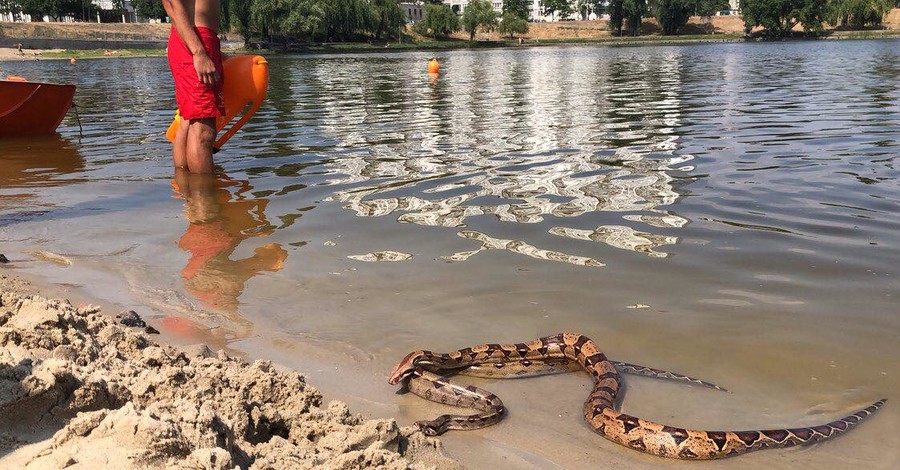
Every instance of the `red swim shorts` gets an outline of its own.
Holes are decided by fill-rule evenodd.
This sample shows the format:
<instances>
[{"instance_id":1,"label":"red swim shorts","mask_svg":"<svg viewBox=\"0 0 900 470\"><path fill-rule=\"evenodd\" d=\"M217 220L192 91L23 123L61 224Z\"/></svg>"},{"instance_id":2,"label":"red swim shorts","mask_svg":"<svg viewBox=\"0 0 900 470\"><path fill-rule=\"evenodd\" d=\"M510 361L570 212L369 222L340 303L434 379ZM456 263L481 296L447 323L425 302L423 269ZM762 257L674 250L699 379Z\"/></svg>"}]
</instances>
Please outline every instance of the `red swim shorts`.
<instances>
[{"instance_id":1,"label":"red swim shorts","mask_svg":"<svg viewBox=\"0 0 900 470\"><path fill-rule=\"evenodd\" d=\"M171 31L168 43L168 59L175 85L176 102L182 118L188 120L219 117L225 114L222 90L224 76L219 39L213 30L203 27L194 28L207 54L214 64L218 72L219 79L215 85L209 86L201 83L194 67L192 55L173 27Z\"/></svg>"}]
</instances>

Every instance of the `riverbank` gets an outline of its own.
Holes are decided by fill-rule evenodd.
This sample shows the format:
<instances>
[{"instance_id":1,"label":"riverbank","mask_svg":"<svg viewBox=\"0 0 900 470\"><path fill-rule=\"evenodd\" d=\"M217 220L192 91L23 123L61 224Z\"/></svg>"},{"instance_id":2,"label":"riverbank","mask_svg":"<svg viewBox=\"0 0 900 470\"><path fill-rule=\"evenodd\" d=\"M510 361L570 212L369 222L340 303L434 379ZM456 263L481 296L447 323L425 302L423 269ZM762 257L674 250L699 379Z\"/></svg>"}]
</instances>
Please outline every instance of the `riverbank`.
<instances>
[{"instance_id":1,"label":"riverbank","mask_svg":"<svg viewBox=\"0 0 900 470\"><path fill-rule=\"evenodd\" d=\"M261 361L249 363L220 351L216 354L204 345L176 348L155 342L153 325L125 327L106 309L83 303L77 307L65 300L50 300L38 294L53 288L39 288L19 278L0 275L0 465L4 468L61 468L79 464L83 468L235 468L322 468L349 469L378 467L399 469L458 468L442 451L440 443L421 434L413 427L399 428L393 419L369 420L351 413L345 403L328 402L301 374Z\"/></svg>"},{"instance_id":2,"label":"riverbank","mask_svg":"<svg viewBox=\"0 0 900 470\"><path fill-rule=\"evenodd\" d=\"M457 40L373 44L363 43L325 43L293 46L287 51L268 49L255 50L233 49L226 51L231 54L258 54L270 56L298 54L355 53L397 51L444 51L474 49L519 48L590 45L612 47L639 46L679 45L747 42L748 38L738 34L722 34L713 36L706 35L653 36L568 39L551 39L526 41L510 40L488 40L473 42ZM139 58L165 56L165 49L96 49L86 50L52 49L26 50L23 55L10 48L0 48L0 61L11 61L53 59ZM883 31L841 31L817 38L797 39L793 40L848 40L895 39L900 38L900 30L885 30Z\"/></svg>"},{"instance_id":3,"label":"riverbank","mask_svg":"<svg viewBox=\"0 0 900 470\"><path fill-rule=\"evenodd\" d=\"M655 19L650 18L643 21L641 37L613 36L606 20L531 23L527 34L521 37L505 37L495 31L476 34L476 41L469 41L467 33L460 31L443 40L418 35L409 28L402 41L295 43L284 49L272 44L273 50L250 51L272 55L280 53L311 53L395 51L435 51L480 48L556 46L565 45L594 45L617 46L642 45L666 45L747 41L742 20L739 16L717 16L712 18L692 17L680 35L668 36L663 34ZM164 48L171 26L163 24L24 23L0 23L0 47L0 60L33 60L56 58L147 57L164 55ZM893 9L885 18L881 29L859 30L826 27L825 33L817 39L867 39L900 38L900 9ZM229 34L223 48L233 53L242 53L243 40L239 35ZM24 55L9 47L21 41L26 49Z\"/></svg>"}]
</instances>

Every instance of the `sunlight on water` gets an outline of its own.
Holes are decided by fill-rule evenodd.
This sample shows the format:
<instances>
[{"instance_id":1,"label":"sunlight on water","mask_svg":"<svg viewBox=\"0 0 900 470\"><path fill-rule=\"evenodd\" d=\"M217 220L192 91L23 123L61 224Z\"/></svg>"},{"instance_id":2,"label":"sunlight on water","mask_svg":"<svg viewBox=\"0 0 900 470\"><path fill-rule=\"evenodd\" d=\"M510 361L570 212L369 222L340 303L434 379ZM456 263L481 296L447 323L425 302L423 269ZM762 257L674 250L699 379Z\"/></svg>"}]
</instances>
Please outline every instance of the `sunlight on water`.
<instances>
[{"instance_id":1,"label":"sunlight on water","mask_svg":"<svg viewBox=\"0 0 900 470\"><path fill-rule=\"evenodd\" d=\"M166 333L253 352L311 372L311 382L366 412L412 422L436 410L397 394L383 382L393 363L413 349L449 350L485 342L520 341L561 331L578 331L594 338L610 357L683 372L727 386L728 396L631 380L625 406L648 417L696 427L788 425L845 411L883 395L892 398L881 415L839 441L798 454L764 453L723 466L889 468L900 456L873 436L897 436L900 374L898 370L900 214L900 70L897 40L611 48L577 47L442 52L440 78L425 74L426 53L317 55L272 58L269 98L258 114L216 158L221 170L214 178L175 174L162 132L174 116L170 79L163 59L0 63L0 72L79 85L76 99L83 132L70 114L57 138L0 142L0 246L14 268L83 288L120 303L146 309ZM598 461L625 468L654 468L662 463L619 452L585 429L578 416L586 382L574 376L511 383L478 382L505 398L513 414L496 429L446 439L466 463L518 461L594 469ZM304 362L310 348L323 356L324 367Z\"/></svg>"}]
</instances>

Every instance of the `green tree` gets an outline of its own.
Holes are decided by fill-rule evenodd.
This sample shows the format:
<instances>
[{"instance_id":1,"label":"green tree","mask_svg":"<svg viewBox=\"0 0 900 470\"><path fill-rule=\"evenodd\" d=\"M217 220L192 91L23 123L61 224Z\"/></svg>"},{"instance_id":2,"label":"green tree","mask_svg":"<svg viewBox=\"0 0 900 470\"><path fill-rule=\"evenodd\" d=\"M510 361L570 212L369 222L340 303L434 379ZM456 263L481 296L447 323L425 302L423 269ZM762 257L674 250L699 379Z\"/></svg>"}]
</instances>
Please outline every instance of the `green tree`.
<instances>
[{"instance_id":1,"label":"green tree","mask_svg":"<svg viewBox=\"0 0 900 470\"><path fill-rule=\"evenodd\" d=\"M762 35L771 38L788 36L797 24L802 24L805 32L809 34L820 34L823 30L822 24L826 16L826 3L822 0L744 0L741 5L745 28L745 32L749 34L754 27L763 27Z\"/></svg>"},{"instance_id":2,"label":"green tree","mask_svg":"<svg viewBox=\"0 0 900 470\"><path fill-rule=\"evenodd\" d=\"M375 37L379 38L385 33L389 36L393 36L395 32L400 35L399 30L404 21L404 15L396 0L370 0L373 19L373 32Z\"/></svg>"},{"instance_id":3,"label":"green tree","mask_svg":"<svg viewBox=\"0 0 900 470\"><path fill-rule=\"evenodd\" d=\"M417 26L421 25L422 30L428 32L434 37L445 37L454 32L458 31L460 27L459 17L454 12L450 6L445 4L428 4L426 7L426 17L424 21L418 23Z\"/></svg>"},{"instance_id":4,"label":"green tree","mask_svg":"<svg viewBox=\"0 0 900 470\"><path fill-rule=\"evenodd\" d=\"M503 3L503 7L502 12L504 16L508 13L511 13L517 17L528 21L530 15L529 10L529 6L532 2L528 0L505 0Z\"/></svg>"},{"instance_id":5,"label":"green tree","mask_svg":"<svg viewBox=\"0 0 900 470\"><path fill-rule=\"evenodd\" d=\"M604 0L577 0L576 5L576 10L581 16L581 20L587 20L592 12L599 17L604 8Z\"/></svg>"},{"instance_id":6,"label":"green tree","mask_svg":"<svg viewBox=\"0 0 900 470\"><path fill-rule=\"evenodd\" d=\"M696 6L694 14L698 16L709 17L715 15L718 11L730 9L730 4L728 0L696 0Z\"/></svg>"},{"instance_id":7,"label":"green tree","mask_svg":"<svg viewBox=\"0 0 900 470\"><path fill-rule=\"evenodd\" d=\"M623 24L625 16L624 5L624 0L610 0L607 9L609 16L609 23L607 27L617 35L622 35Z\"/></svg>"},{"instance_id":8,"label":"green tree","mask_svg":"<svg viewBox=\"0 0 900 470\"><path fill-rule=\"evenodd\" d=\"M571 4L569 0L543 0L543 11L545 15L551 15L552 18L559 14L559 19L568 19L573 12Z\"/></svg>"},{"instance_id":9,"label":"green tree","mask_svg":"<svg viewBox=\"0 0 900 470\"><path fill-rule=\"evenodd\" d=\"M900 3L895 0L830 0L826 17L829 22L835 25L850 25L856 28L862 28L866 26L873 26L881 24L885 15L896 5Z\"/></svg>"},{"instance_id":10,"label":"green tree","mask_svg":"<svg viewBox=\"0 0 900 470\"><path fill-rule=\"evenodd\" d=\"M251 46L252 38L255 33L251 19L251 8L254 0L222 0L222 26L223 30L238 32L244 39L244 46L249 49Z\"/></svg>"},{"instance_id":11,"label":"green tree","mask_svg":"<svg viewBox=\"0 0 900 470\"><path fill-rule=\"evenodd\" d=\"M626 23L626 28L631 36L638 36L640 33L640 29L643 17L648 11L646 0L623 0L622 6L624 18Z\"/></svg>"},{"instance_id":12,"label":"green tree","mask_svg":"<svg viewBox=\"0 0 900 470\"><path fill-rule=\"evenodd\" d=\"M690 17L694 12L696 8L696 2L692 0L655 0L653 3L653 12L664 34L669 35L677 34L679 29L686 25Z\"/></svg>"},{"instance_id":13,"label":"green tree","mask_svg":"<svg viewBox=\"0 0 900 470\"><path fill-rule=\"evenodd\" d=\"M470 0L465 9L462 16L461 21L463 28L469 33L470 41L474 41L476 32L480 29L486 32L494 30L497 25L497 16L490 1L486 0Z\"/></svg>"},{"instance_id":14,"label":"green tree","mask_svg":"<svg viewBox=\"0 0 900 470\"><path fill-rule=\"evenodd\" d=\"M252 30L270 42L281 41L286 49L291 39L311 39L317 35L321 34L325 11L318 2L307 0L254 0L250 6L250 18Z\"/></svg>"},{"instance_id":15,"label":"green tree","mask_svg":"<svg viewBox=\"0 0 900 470\"><path fill-rule=\"evenodd\" d=\"M15 14L19 13L20 9L18 3L14 0L0 0L0 13L9 14Z\"/></svg>"},{"instance_id":16,"label":"green tree","mask_svg":"<svg viewBox=\"0 0 900 470\"><path fill-rule=\"evenodd\" d=\"M56 18L58 11L58 6L56 0L20 0L19 5L23 13L31 16L32 21L42 21L42 19L45 15L52 18Z\"/></svg>"},{"instance_id":17,"label":"green tree","mask_svg":"<svg viewBox=\"0 0 900 470\"><path fill-rule=\"evenodd\" d=\"M162 20L166 18L167 15L162 3L162 0L132 0L132 3L138 16L151 19L158 19Z\"/></svg>"},{"instance_id":18,"label":"green tree","mask_svg":"<svg viewBox=\"0 0 900 470\"><path fill-rule=\"evenodd\" d=\"M372 11L367 0L318 0L310 2L319 5L324 13L322 24L328 40L351 40L356 32L369 29L373 22ZM258 2L267 0L254 0Z\"/></svg>"},{"instance_id":19,"label":"green tree","mask_svg":"<svg viewBox=\"0 0 900 470\"><path fill-rule=\"evenodd\" d=\"M504 13L498 27L498 32L504 35L508 35L510 39L513 39L514 34L526 34L529 29L529 24L527 20L510 11Z\"/></svg>"}]
</instances>

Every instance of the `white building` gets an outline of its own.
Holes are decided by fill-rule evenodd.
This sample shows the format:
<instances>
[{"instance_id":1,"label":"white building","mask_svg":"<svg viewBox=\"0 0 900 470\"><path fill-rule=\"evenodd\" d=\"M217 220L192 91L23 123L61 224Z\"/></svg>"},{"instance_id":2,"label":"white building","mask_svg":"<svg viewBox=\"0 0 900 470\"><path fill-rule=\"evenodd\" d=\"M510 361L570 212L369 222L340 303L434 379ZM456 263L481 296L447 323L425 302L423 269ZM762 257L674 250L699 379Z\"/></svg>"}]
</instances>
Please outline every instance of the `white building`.
<instances>
[{"instance_id":1,"label":"white building","mask_svg":"<svg viewBox=\"0 0 900 470\"><path fill-rule=\"evenodd\" d=\"M124 11L121 15L121 22L136 22L137 19L134 7L131 0L124 0ZM98 6L102 10L112 10L116 8L114 0L92 0L93 4ZM100 22L100 17L98 13L98 22Z\"/></svg>"},{"instance_id":2,"label":"white building","mask_svg":"<svg viewBox=\"0 0 900 470\"><path fill-rule=\"evenodd\" d=\"M398 5L403 13L405 19L407 23L413 23L425 19L425 7L422 1L399 1Z\"/></svg>"},{"instance_id":3,"label":"white building","mask_svg":"<svg viewBox=\"0 0 900 470\"><path fill-rule=\"evenodd\" d=\"M443 3L448 5L458 14L462 14L469 2L469 0L443 0ZM503 1L501 0L490 0L496 12L502 12Z\"/></svg>"}]
</instances>

